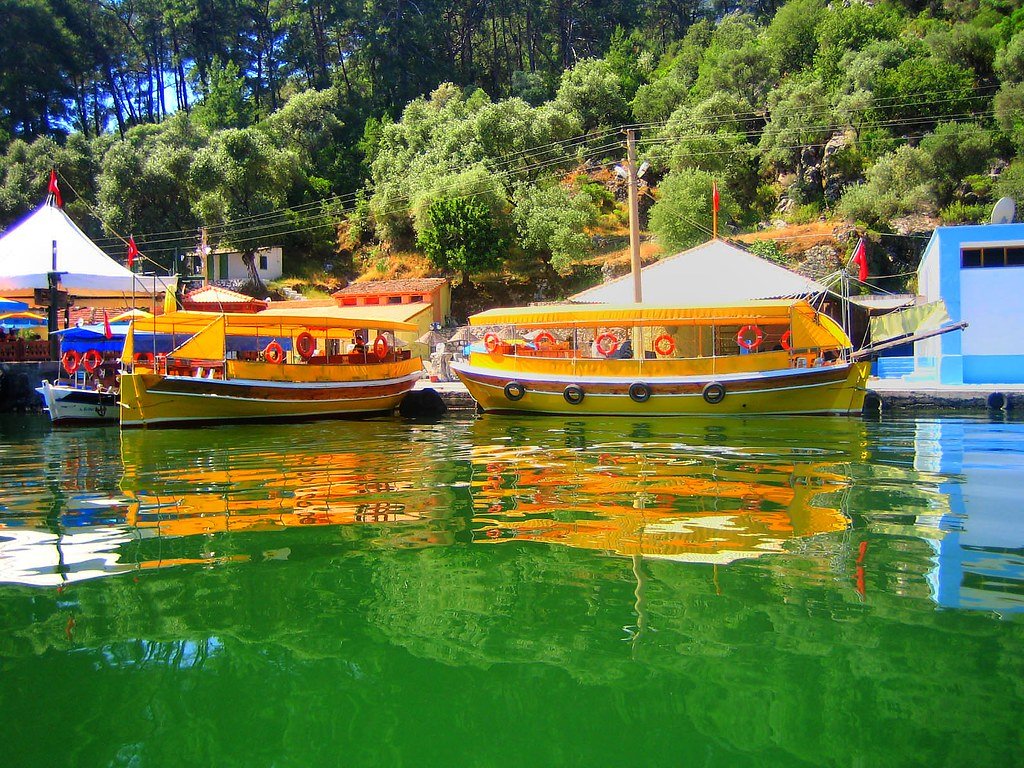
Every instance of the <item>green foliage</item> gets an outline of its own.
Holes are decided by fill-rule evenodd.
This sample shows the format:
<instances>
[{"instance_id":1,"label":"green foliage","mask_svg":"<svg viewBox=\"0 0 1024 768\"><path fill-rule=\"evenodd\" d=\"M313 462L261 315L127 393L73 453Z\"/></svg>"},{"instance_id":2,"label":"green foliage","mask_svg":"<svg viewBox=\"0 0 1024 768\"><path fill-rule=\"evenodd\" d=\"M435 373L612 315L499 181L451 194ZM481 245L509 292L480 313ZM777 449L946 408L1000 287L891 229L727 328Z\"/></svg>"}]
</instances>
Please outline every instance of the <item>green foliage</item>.
<instances>
[{"instance_id":1,"label":"green foliage","mask_svg":"<svg viewBox=\"0 0 1024 768\"><path fill-rule=\"evenodd\" d=\"M766 30L764 36L764 47L766 52L772 59L777 70L784 74L800 71L810 66L817 50L818 42L815 36L816 28L826 11L826 3L822 0L789 0L776 13Z\"/></svg>"},{"instance_id":2,"label":"green foliage","mask_svg":"<svg viewBox=\"0 0 1024 768\"><path fill-rule=\"evenodd\" d=\"M867 173L867 181L850 189L844 194L839 207L841 213L852 219L874 225L908 213L934 210L935 194L933 181L934 171L930 156L924 150L905 145L893 152L882 157Z\"/></svg>"},{"instance_id":3,"label":"green foliage","mask_svg":"<svg viewBox=\"0 0 1024 768\"><path fill-rule=\"evenodd\" d=\"M982 172L987 169L993 157L994 149L990 133L979 125L967 123L943 123L938 126L935 131L924 138L920 146L929 155L935 172L937 202L941 206L951 201L955 189L965 177Z\"/></svg>"},{"instance_id":4,"label":"green foliage","mask_svg":"<svg viewBox=\"0 0 1024 768\"><path fill-rule=\"evenodd\" d=\"M426 221L418 239L418 244L433 263L444 271L461 273L463 284L469 283L469 275L496 267L500 264L508 243L502 229L487 206L478 201L455 197L444 197L434 201L426 210Z\"/></svg>"},{"instance_id":5,"label":"green foliage","mask_svg":"<svg viewBox=\"0 0 1024 768\"><path fill-rule=\"evenodd\" d=\"M201 85L202 101L193 110L193 117L196 122L208 130L213 130L245 127L251 123L251 112L245 92L245 83L238 66L234 61L221 62L216 56L212 62L206 83Z\"/></svg>"},{"instance_id":6,"label":"green foliage","mask_svg":"<svg viewBox=\"0 0 1024 768\"><path fill-rule=\"evenodd\" d=\"M605 61L596 59L585 59L563 74L554 102L556 108L564 109L577 118L583 131L590 131L596 128L619 125L625 122L629 113L627 102L619 77Z\"/></svg>"},{"instance_id":7,"label":"green foliage","mask_svg":"<svg viewBox=\"0 0 1024 768\"><path fill-rule=\"evenodd\" d=\"M750 251L763 258L773 263L785 266L789 264L789 258L784 248L775 240L766 239L752 242L748 247Z\"/></svg>"},{"instance_id":8,"label":"green foliage","mask_svg":"<svg viewBox=\"0 0 1024 768\"><path fill-rule=\"evenodd\" d=\"M520 185L514 194L515 210L513 219L523 248L549 257L552 268L561 275L568 275L574 266L589 254L592 242L584 229L596 223L598 211L591 196L584 190L574 193L556 184L546 186Z\"/></svg>"},{"instance_id":9,"label":"green foliage","mask_svg":"<svg viewBox=\"0 0 1024 768\"><path fill-rule=\"evenodd\" d=\"M994 68L1000 79L1005 83L1019 83L1024 81L1024 30L1013 35L1007 44L999 50L995 58Z\"/></svg>"},{"instance_id":10,"label":"green foliage","mask_svg":"<svg viewBox=\"0 0 1024 768\"><path fill-rule=\"evenodd\" d=\"M861 50L874 41L894 41L898 39L905 22L900 12L895 6L885 3L870 5L863 3L852 3L847 6L834 5L823 17L817 28L818 49L814 61L814 66L822 80L829 85L835 84L843 73L842 61L848 52Z\"/></svg>"},{"instance_id":11,"label":"green foliage","mask_svg":"<svg viewBox=\"0 0 1024 768\"><path fill-rule=\"evenodd\" d=\"M1024 158L1017 158L1002 172L993 186L992 193L993 198L1009 197L1015 200L1019 206L1024 205Z\"/></svg>"},{"instance_id":12,"label":"green foliage","mask_svg":"<svg viewBox=\"0 0 1024 768\"><path fill-rule=\"evenodd\" d=\"M993 103L996 119L1000 128L1008 137L1018 153L1024 153L1024 83L1017 83L1013 84L1004 84L996 94Z\"/></svg>"},{"instance_id":13,"label":"green foliage","mask_svg":"<svg viewBox=\"0 0 1024 768\"><path fill-rule=\"evenodd\" d=\"M972 205L957 201L940 211L940 217L944 225L976 224L985 222L990 214L991 206L979 204Z\"/></svg>"},{"instance_id":14,"label":"green foliage","mask_svg":"<svg viewBox=\"0 0 1024 768\"><path fill-rule=\"evenodd\" d=\"M691 169L671 173L663 181L659 188L660 197L650 211L650 227L665 248L671 250L680 250L692 247L709 239L712 229L712 175L706 171ZM737 218L740 210L728 190L720 188L719 228L724 227L729 221Z\"/></svg>"}]
</instances>

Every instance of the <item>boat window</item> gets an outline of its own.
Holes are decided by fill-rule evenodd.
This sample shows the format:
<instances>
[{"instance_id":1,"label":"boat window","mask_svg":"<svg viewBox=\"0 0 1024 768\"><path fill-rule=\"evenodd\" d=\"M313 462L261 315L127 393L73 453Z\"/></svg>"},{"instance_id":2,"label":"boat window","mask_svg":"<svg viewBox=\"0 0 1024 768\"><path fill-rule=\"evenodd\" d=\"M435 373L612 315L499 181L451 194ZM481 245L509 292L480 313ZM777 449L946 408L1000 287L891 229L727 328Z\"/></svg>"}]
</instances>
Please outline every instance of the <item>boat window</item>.
<instances>
[{"instance_id":1,"label":"boat window","mask_svg":"<svg viewBox=\"0 0 1024 768\"><path fill-rule=\"evenodd\" d=\"M1024 266L1024 247L1006 247L1006 266Z\"/></svg>"}]
</instances>

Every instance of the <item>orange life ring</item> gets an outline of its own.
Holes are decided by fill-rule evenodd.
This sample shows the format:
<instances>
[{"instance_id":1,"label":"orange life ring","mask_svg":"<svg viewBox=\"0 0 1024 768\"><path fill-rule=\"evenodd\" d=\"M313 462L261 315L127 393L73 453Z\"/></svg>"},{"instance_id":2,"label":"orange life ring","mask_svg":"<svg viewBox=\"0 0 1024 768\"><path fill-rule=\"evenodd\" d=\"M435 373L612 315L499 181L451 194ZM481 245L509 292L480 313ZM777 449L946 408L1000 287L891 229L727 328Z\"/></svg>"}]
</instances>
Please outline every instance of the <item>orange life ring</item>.
<instances>
[{"instance_id":1,"label":"orange life ring","mask_svg":"<svg viewBox=\"0 0 1024 768\"><path fill-rule=\"evenodd\" d=\"M539 348L543 341L546 345L554 345L556 341L553 335L547 331L542 331L534 337L534 344Z\"/></svg>"},{"instance_id":2,"label":"orange life ring","mask_svg":"<svg viewBox=\"0 0 1024 768\"><path fill-rule=\"evenodd\" d=\"M267 362L274 364L281 364L284 360L285 354L283 348L280 343L275 340L269 343L265 348L263 352L264 358Z\"/></svg>"},{"instance_id":3,"label":"orange life ring","mask_svg":"<svg viewBox=\"0 0 1024 768\"><path fill-rule=\"evenodd\" d=\"M595 343L598 352L605 357L609 357L617 351L619 347L619 339L612 333L606 332L597 336Z\"/></svg>"},{"instance_id":4,"label":"orange life ring","mask_svg":"<svg viewBox=\"0 0 1024 768\"><path fill-rule=\"evenodd\" d=\"M488 332L484 337L484 344L486 351L490 354L494 354L499 347L500 341L498 335L492 332Z\"/></svg>"},{"instance_id":5,"label":"orange life ring","mask_svg":"<svg viewBox=\"0 0 1024 768\"><path fill-rule=\"evenodd\" d=\"M135 364L151 368L153 367L153 355L149 352L140 352L135 354L134 359Z\"/></svg>"},{"instance_id":6,"label":"orange life ring","mask_svg":"<svg viewBox=\"0 0 1024 768\"><path fill-rule=\"evenodd\" d=\"M68 374L73 374L77 371L80 361L80 356L78 352L74 350L68 350L63 353L61 360L63 366Z\"/></svg>"},{"instance_id":7,"label":"orange life ring","mask_svg":"<svg viewBox=\"0 0 1024 768\"><path fill-rule=\"evenodd\" d=\"M295 344L295 349L299 356L304 360L308 360L314 353L316 349L316 343L312 334L307 331L303 331L296 337Z\"/></svg>"},{"instance_id":8,"label":"orange life ring","mask_svg":"<svg viewBox=\"0 0 1024 768\"><path fill-rule=\"evenodd\" d=\"M757 349L763 341L763 333L759 326L755 324L748 324L740 329L737 334L736 339L737 344L744 349L751 351ZM752 340L747 338L747 333L753 333L754 337Z\"/></svg>"},{"instance_id":9,"label":"orange life ring","mask_svg":"<svg viewBox=\"0 0 1024 768\"><path fill-rule=\"evenodd\" d=\"M88 349L82 357L82 364L87 373L93 373L102 364L103 358L99 351L95 349Z\"/></svg>"},{"instance_id":10,"label":"orange life ring","mask_svg":"<svg viewBox=\"0 0 1024 768\"><path fill-rule=\"evenodd\" d=\"M791 330L787 330L781 337L780 343L784 350L788 351L792 349L791 338Z\"/></svg>"},{"instance_id":11,"label":"orange life ring","mask_svg":"<svg viewBox=\"0 0 1024 768\"><path fill-rule=\"evenodd\" d=\"M387 339L383 334L379 334L376 338L373 345L373 351L377 358L382 361L386 359L390 347Z\"/></svg>"},{"instance_id":12,"label":"orange life ring","mask_svg":"<svg viewBox=\"0 0 1024 768\"><path fill-rule=\"evenodd\" d=\"M662 356L670 356L675 350L675 344L673 339L669 334L665 333L658 336L654 341L654 348L657 353Z\"/></svg>"}]
</instances>

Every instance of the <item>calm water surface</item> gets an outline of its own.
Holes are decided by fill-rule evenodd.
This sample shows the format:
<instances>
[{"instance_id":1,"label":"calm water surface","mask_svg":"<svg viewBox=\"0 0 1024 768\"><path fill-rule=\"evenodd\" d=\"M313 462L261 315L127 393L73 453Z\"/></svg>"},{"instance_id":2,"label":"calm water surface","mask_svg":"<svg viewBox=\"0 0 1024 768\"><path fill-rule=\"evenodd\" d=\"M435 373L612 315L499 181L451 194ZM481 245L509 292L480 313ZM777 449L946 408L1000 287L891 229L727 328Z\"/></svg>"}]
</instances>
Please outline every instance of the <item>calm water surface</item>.
<instances>
[{"instance_id":1,"label":"calm water surface","mask_svg":"<svg viewBox=\"0 0 1024 768\"><path fill-rule=\"evenodd\" d=\"M623 420L450 418L435 424L389 420L119 433L116 428L53 431L44 418L0 417L0 718L5 766L1018 766L1024 739L1024 422L1010 418Z\"/></svg>"}]
</instances>

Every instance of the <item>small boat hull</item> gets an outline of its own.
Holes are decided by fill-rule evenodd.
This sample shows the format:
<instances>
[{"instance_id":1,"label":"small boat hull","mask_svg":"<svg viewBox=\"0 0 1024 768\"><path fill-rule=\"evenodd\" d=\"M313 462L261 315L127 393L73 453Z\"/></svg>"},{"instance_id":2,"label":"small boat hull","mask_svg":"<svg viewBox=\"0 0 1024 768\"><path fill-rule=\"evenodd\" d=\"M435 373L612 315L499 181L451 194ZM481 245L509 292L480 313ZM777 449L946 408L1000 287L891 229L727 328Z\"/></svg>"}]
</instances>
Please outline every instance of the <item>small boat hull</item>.
<instances>
[{"instance_id":1,"label":"small boat hull","mask_svg":"<svg viewBox=\"0 0 1024 768\"><path fill-rule=\"evenodd\" d=\"M49 413L52 423L56 425L87 424L98 424L117 421L119 416L118 397L117 392L101 392L96 390L45 381L36 390L43 397L45 410Z\"/></svg>"},{"instance_id":2,"label":"small boat hull","mask_svg":"<svg viewBox=\"0 0 1024 768\"><path fill-rule=\"evenodd\" d=\"M276 420L284 421L363 416L394 411L422 374L420 361L415 359L382 366L377 377L357 380L312 381L270 380L251 378L210 379L192 376L177 376L143 372L121 375L121 427L171 426L175 425Z\"/></svg>"},{"instance_id":3,"label":"small boat hull","mask_svg":"<svg viewBox=\"0 0 1024 768\"><path fill-rule=\"evenodd\" d=\"M809 368L737 373L715 376L644 376L639 366L635 375L581 377L551 375L535 372L512 372L453 362L452 367L484 411L554 414L647 416L797 414L853 415L861 413L869 370L867 363L845 363Z\"/></svg>"}]
</instances>

